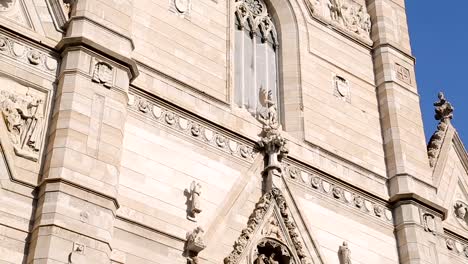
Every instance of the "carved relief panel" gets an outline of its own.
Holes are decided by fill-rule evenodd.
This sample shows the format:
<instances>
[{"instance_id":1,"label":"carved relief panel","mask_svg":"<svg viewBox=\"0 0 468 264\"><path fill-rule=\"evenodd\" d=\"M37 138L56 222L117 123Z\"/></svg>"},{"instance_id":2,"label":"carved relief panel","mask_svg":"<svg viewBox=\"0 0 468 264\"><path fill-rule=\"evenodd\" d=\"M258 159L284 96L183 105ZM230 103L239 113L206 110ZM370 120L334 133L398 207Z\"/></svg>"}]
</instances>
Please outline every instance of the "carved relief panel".
<instances>
[{"instance_id":1,"label":"carved relief panel","mask_svg":"<svg viewBox=\"0 0 468 264\"><path fill-rule=\"evenodd\" d=\"M371 45L372 43L370 36L372 25L371 19L366 7L363 3L358 3L351 0L305 0L310 12L313 17L322 21L339 30L358 38L362 40L367 44Z\"/></svg>"},{"instance_id":2,"label":"carved relief panel","mask_svg":"<svg viewBox=\"0 0 468 264\"><path fill-rule=\"evenodd\" d=\"M12 146L15 154L20 157L36 162L39 159L45 135L46 107L48 102L46 93L34 88L25 86L5 77L0 77L0 106L1 116L8 134L8 139Z\"/></svg>"}]
</instances>

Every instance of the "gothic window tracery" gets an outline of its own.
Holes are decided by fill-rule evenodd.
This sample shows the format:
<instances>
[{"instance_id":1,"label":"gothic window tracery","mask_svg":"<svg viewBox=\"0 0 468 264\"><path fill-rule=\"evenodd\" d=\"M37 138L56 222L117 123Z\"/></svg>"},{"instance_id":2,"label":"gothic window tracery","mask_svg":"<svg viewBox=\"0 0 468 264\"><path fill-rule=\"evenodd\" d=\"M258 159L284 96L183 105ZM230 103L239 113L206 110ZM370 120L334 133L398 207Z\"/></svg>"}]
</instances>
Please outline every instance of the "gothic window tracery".
<instances>
[{"instance_id":1,"label":"gothic window tracery","mask_svg":"<svg viewBox=\"0 0 468 264\"><path fill-rule=\"evenodd\" d=\"M255 117L264 110L261 100L262 94L271 92L273 100L278 101L278 42L276 29L265 3L261 0L236 0L235 5L235 91L234 101L239 107L244 108Z\"/></svg>"}]
</instances>

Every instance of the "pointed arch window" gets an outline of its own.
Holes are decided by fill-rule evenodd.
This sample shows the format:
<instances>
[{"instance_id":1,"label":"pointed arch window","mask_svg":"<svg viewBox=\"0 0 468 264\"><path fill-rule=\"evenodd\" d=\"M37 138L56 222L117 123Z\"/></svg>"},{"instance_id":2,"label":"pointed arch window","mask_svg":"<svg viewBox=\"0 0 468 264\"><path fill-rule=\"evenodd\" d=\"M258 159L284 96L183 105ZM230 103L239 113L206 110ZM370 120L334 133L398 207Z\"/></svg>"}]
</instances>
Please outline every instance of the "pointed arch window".
<instances>
[{"instance_id":1,"label":"pointed arch window","mask_svg":"<svg viewBox=\"0 0 468 264\"><path fill-rule=\"evenodd\" d=\"M249 111L252 115L257 116L262 110L262 106L261 97L262 93L267 93L271 92L273 98L277 103L277 107L281 106L279 105L278 51L278 42L276 29L272 19L268 11L267 6L262 0L236 0L235 5L235 56L234 60L235 66L235 93L234 100L237 105ZM277 113L281 113L279 107Z\"/></svg>"}]
</instances>

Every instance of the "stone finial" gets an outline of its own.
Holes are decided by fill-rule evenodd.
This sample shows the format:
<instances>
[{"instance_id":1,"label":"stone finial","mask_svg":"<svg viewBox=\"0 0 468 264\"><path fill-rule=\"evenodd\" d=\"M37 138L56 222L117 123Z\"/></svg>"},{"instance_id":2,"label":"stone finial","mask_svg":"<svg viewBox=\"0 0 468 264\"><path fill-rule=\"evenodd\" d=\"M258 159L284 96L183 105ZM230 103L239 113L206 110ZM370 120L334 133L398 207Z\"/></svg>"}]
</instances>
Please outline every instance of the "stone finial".
<instances>
[{"instance_id":1,"label":"stone finial","mask_svg":"<svg viewBox=\"0 0 468 264\"><path fill-rule=\"evenodd\" d=\"M206 248L206 245L203 238L204 232L204 230L200 227L196 227L192 232L188 232L187 235L187 239L185 247L185 253L187 257L187 263L190 264L198 264L199 262L198 254L204 249Z\"/></svg>"},{"instance_id":2,"label":"stone finial","mask_svg":"<svg viewBox=\"0 0 468 264\"><path fill-rule=\"evenodd\" d=\"M348 246L348 243L345 241L342 246L339 247L338 255L339 257L340 264L352 264L351 259L351 251Z\"/></svg>"},{"instance_id":3,"label":"stone finial","mask_svg":"<svg viewBox=\"0 0 468 264\"><path fill-rule=\"evenodd\" d=\"M453 117L453 113L454 109L450 102L447 101L443 92L439 92L438 96L439 100L434 103L435 109L435 119L437 120L441 120L452 119Z\"/></svg>"},{"instance_id":4,"label":"stone finial","mask_svg":"<svg viewBox=\"0 0 468 264\"><path fill-rule=\"evenodd\" d=\"M288 155L287 141L282 136L280 132L281 128L278 118L276 102L273 100L271 90L267 93L262 87L260 90L260 101L267 111L259 115L258 119L263 125L262 133L260 135L261 139L257 143L257 148L265 154L265 159L267 163L263 172L264 177L266 177L265 186L265 191L267 192L271 190L272 186L273 176L277 176L281 175L281 160Z\"/></svg>"}]
</instances>

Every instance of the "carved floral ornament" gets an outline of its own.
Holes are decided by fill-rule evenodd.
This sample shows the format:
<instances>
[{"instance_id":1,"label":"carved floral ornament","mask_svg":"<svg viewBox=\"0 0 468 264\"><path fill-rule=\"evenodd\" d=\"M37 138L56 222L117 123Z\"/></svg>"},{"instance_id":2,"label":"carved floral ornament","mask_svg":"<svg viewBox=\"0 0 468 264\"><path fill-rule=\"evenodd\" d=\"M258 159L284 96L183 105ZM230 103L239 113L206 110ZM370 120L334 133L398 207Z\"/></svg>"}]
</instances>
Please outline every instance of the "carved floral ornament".
<instances>
[{"instance_id":1,"label":"carved floral ornament","mask_svg":"<svg viewBox=\"0 0 468 264\"><path fill-rule=\"evenodd\" d=\"M305 0L310 12L312 16L331 25L338 29L343 30L365 40L368 44L372 44L370 36L372 25L370 15L368 14L365 6L356 3L350 0Z\"/></svg>"}]
</instances>

